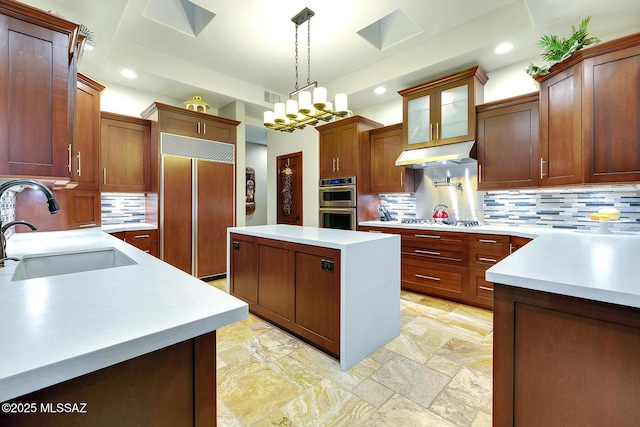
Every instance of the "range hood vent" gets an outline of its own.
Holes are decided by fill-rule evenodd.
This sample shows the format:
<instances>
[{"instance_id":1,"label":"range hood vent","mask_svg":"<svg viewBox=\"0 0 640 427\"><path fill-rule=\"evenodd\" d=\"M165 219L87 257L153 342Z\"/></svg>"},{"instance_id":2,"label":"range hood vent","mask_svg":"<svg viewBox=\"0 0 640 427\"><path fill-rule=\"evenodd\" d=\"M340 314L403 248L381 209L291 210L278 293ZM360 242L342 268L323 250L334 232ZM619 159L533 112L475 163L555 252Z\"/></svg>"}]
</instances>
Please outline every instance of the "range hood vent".
<instances>
[{"instance_id":1,"label":"range hood vent","mask_svg":"<svg viewBox=\"0 0 640 427\"><path fill-rule=\"evenodd\" d=\"M403 151L396 161L396 166L403 166L418 169L433 167L440 167L452 164L462 164L475 162L477 158L477 150L475 141L468 141L457 143L437 146Z\"/></svg>"}]
</instances>

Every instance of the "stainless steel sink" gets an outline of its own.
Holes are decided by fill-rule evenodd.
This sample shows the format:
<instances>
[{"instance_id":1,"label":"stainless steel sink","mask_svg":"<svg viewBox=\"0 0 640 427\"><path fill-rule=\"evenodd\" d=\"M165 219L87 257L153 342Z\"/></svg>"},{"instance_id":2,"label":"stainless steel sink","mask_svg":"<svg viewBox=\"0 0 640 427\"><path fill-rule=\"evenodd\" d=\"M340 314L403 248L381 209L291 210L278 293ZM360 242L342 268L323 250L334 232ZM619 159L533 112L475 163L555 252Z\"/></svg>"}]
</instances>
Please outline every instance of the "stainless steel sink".
<instances>
[{"instance_id":1,"label":"stainless steel sink","mask_svg":"<svg viewBox=\"0 0 640 427\"><path fill-rule=\"evenodd\" d=\"M18 264L12 278L12 281L22 280L97 270L119 267L138 264L125 254L114 248L102 248L99 249L38 255L27 255L22 258Z\"/></svg>"}]
</instances>

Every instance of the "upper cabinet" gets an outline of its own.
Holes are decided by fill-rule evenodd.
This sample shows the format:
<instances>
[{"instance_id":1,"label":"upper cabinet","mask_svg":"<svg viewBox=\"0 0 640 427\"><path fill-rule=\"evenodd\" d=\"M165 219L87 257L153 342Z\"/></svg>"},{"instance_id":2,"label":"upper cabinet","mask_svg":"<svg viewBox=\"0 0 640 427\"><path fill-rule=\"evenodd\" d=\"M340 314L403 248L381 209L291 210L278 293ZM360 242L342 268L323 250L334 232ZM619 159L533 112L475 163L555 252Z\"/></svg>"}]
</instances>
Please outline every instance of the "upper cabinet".
<instances>
[{"instance_id":1,"label":"upper cabinet","mask_svg":"<svg viewBox=\"0 0 640 427\"><path fill-rule=\"evenodd\" d=\"M15 2L0 2L0 94L0 175L9 177L24 176L68 182L70 178L70 146L73 131L72 122L75 95L78 24L69 22L55 15Z\"/></svg>"},{"instance_id":2,"label":"upper cabinet","mask_svg":"<svg viewBox=\"0 0 640 427\"><path fill-rule=\"evenodd\" d=\"M105 87L78 72L76 95L75 133L71 156L72 168L71 172L72 180L78 184L76 188L86 190L100 190L100 167L99 163L100 147L100 96Z\"/></svg>"},{"instance_id":3,"label":"upper cabinet","mask_svg":"<svg viewBox=\"0 0 640 427\"><path fill-rule=\"evenodd\" d=\"M402 123L387 126L369 131L371 154L371 193L381 194L388 193L411 193L415 191L414 182L414 169L399 166L395 166L395 161L403 151L402 132Z\"/></svg>"},{"instance_id":4,"label":"upper cabinet","mask_svg":"<svg viewBox=\"0 0 640 427\"><path fill-rule=\"evenodd\" d=\"M369 130L383 126L381 124L360 116L355 116L343 119L316 127L320 135L320 179L339 178L343 177L356 176L359 191L368 192L370 183L370 159Z\"/></svg>"},{"instance_id":5,"label":"upper cabinet","mask_svg":"<svg viewBox=\"0 0 640 427\"><path fill-rule=\"evenodd\" d=\"M483 93L484 85L488 79L481 67L475 67L468 70L448 76L400 91L398 92L403 98L403 141L405 150L472 140L475 140L476 124L475 106L483 101Z\"/></svg>"},{"instance_id":6,"label":"upper cabinet","mask_svg":"<svg viewBox=\"0 0 640 427\"><path fill-rule=\"evenodd\" d=\"M149 120L110 113L101 112L101 155L100 160L102 171L101 190L107 192L151 192L151 124Z\"/></svg>"},{"instance_id":7,"label":"upper cabinet","mask_svg":"<svg viewBox=\"0 0 640 427\"><path fill-rule=\"evenodd\" d=\"M635 181L640 181L640 33L630 37L619 39L608 44L621 49L585 59L584 63L582 96L583 100L584 150L584 181L589 183Z\"/></svg>"},{"instance_id":8,"label":"upper cabinet","mask_svg":"<svg viewBox=\"0 0 640 427\"><path fill-rule=\"evenodd\" d=\"M640 181L640 78L640 32L578 51L570 58L552 68L550 74L535 78L540 86L540 185L560 185L580 183L604 183Z\"/></svg>"},{"instance_id":9,"label":"upper cabinet","mask_svg":"<svg viewBox=\"0 0 640 427\"><path fill-rule=\"evenodd\" d=\"M537 186L539 174L539 110L538 93L534 93L477 106L477 118L478 190L491 190Z\"/></svg>"}]
</instances>

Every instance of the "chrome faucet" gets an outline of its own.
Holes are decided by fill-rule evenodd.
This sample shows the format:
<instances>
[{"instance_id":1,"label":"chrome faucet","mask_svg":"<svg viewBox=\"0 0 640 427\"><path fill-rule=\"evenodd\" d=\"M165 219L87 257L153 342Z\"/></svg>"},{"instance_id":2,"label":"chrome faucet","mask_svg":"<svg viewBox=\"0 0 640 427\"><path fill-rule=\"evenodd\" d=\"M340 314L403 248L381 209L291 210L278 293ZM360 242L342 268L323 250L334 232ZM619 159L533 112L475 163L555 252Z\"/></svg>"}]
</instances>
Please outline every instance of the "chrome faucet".
<instances>
[{"instance_id":1,"label":"chrome faucet","mask_svg":"<svg viewBox=\"0 0 640 427\"><path fill-rule=\"evenodd\" d=\"M59 213L60 209L52 192L45 186L37 181L26 179L14 179L0 185L0 198L9 189L16 186L24 186L35 187L41 190L47 198L48 208L50 213L53 214ZM4 225L3 226L0 219L0 268L4 266L4 261L7 257L6 250L6 242L5 231L11 226L20 224L29 226L32 230L36 230L37 228L31 224L25 221L12 221Z\"/></svg>"}]
</instances>

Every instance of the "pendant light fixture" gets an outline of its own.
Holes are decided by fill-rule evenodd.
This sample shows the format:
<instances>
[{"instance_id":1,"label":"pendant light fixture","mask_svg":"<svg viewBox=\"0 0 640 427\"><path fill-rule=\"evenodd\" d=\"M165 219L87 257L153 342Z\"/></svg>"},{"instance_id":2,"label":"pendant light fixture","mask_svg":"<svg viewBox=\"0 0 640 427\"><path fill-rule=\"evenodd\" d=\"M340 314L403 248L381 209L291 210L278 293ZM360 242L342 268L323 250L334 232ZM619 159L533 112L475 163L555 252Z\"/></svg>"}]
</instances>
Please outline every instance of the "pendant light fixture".
<instances>
[{"instance_id":1,"label":"pendant light fixture","mask_svg":"<svg viewBox=\"0 0 640 427\"><path fill-rule=\"evenodd\" d=\"M264 125L268 128L281 131L292 132L297 129L301 129L308 125L315 126L320 121L328 122L337 117L346 117L349 113L347 105L347 97L345 93L336 94L335 104L327 101L327 92L326 88L318 86L317 81L310 83L310 76L311 63L310 56L310 20L314 13L309 8L305 8L291 19L295 24L295 88L289 95L289 100L285 103L274 103L274 111L265 111L264 116ZM307 84L301 89L298 84L298 27L306 21L308 27L307 36Z\"/></svg>"}]
</instances>

